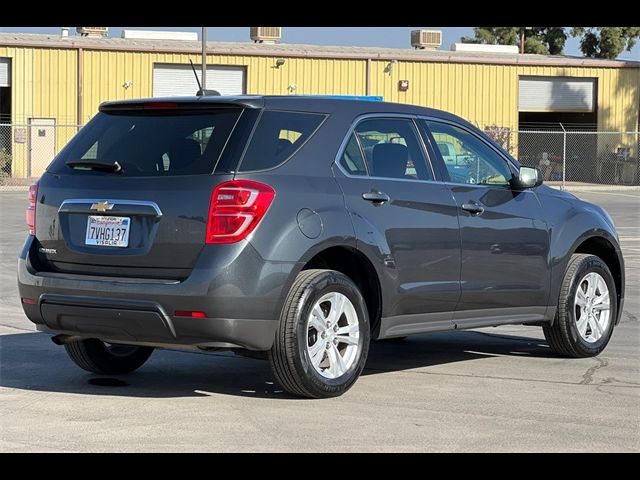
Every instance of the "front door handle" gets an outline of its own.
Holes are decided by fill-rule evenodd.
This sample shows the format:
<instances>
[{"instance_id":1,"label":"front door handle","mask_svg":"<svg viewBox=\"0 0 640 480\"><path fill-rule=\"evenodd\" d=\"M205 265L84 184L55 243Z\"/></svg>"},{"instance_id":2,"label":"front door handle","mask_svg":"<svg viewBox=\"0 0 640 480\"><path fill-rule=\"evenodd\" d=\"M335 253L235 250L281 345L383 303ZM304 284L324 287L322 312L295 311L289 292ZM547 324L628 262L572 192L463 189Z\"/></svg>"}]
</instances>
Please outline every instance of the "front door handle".
<instances>
[{"instance_id":1,"label":"front door handle","mask_svg":"<svg viewBox=\"0 0 640 480\"><path fill-rule=\"evenodd\" d=\"M470 213L471 215L478 216L484 213L485 209L480 205L474 202L468 202L470 203L466 203L462 204L461 208L466 211Z\"/></svg>"},{"instance_id":2,"label":"front door handle","mask_svg":"<svg viewBox=\"0 0 640 480\"><path fill-rule=\"evenodd\" d=\"M371 192L366 192L362 194L362 198L375 204L382 204L386 202L390 201L390 197L386 194L382 192L374 190L369 191Z\"/></svg>"}]
</instances>

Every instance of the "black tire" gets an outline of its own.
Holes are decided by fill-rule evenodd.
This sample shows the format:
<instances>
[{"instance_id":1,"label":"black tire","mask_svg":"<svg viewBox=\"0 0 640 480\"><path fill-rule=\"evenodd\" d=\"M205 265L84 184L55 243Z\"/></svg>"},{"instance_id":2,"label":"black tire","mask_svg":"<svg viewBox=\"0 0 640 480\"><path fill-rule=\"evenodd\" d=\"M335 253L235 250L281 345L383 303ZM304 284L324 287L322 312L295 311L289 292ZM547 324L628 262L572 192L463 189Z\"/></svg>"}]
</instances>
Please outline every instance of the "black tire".
<instances>
[{"instance_id":1,"label":"black tire","mask_svg":"<svg viewBox=\"0 0 640 480\"><path fill-rule=\"evenodd\" d=\"M609 342L612 334L617 313L617 297L614 279L609 269L602 259L594 255L584 254L573 254L570 260L561 286L556 316L552 325L543 327L544 336L552 350L561 355L575 358L592 357L601 353ZM589 343L579 334L576 319L575 295L580 283L589 272L595 272L602 276L609 290L610 306L610 316L608 326L600 338L595 342Z\"/></svg>"},{"instance_id":2,"label":"black tire","mask_svg":"<svg viewBox=\"0 0 640 480\"><path fill-rule=\"evenodd\" d=\"M298 275L291 288L286 299L281 316L280 323L273 346L269 353L269 360L276 380L288 392L298 396L312 398L322 398L335 397L343 394L355 383L364 367L369 349L370 333L369 321L365 301L358 288L351 279L339 272L331 270L305 270ZM315 303L323 296L331 292L337 292L346 296L351 302L358 317L359 335L357 354L352 364L343 375L336 378L327 378L318 373L312 364L307 350L308 334L307 320Z\"/></svg>"},{"instance_id":3,"label":"black tire","mask_svg":"<svg viewBox=\"0 0 640 480\"><path fill-rule=\"evenodd\" d=\"M70 358L81 368L87 371L98 374L124 374L132 372L144 364L154 350L152 347L120 345L108 345L97 339L87 339L64 344L65 349Z\"/></svg>"}]
</instances>

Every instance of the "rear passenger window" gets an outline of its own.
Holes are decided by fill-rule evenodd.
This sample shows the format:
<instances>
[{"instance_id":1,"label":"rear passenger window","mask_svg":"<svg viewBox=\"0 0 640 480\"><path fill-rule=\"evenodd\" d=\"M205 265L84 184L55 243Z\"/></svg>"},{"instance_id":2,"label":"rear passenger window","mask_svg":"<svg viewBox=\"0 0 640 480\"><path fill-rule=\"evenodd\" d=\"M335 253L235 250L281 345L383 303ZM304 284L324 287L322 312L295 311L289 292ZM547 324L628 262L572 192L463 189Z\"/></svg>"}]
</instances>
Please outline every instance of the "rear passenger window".
<instances>
[{"instance_id":1,"label":"rear passenger window","mask_svg":"<svg viewBox=\"0 0 640 480\"><path fill-rule=\"evenodd\" d=\"M351 175L367 175L365 164L359 144L355 134L352 134L349 141L346 146L340 161L340 165Z\"/></svg>"},{"instance_id":2,"label":"rear passenger window","mask_svg":"<svg viewBox=\"0 0 640 480\"><path fill-rule=\"evenodd\" d=\"M262 114L239 168L241 172L270 169L279 165L285 161L292 155L313 135L324 119L324 115L320 114L265 110Z\"/></svg>"},{"instance_id":3,"label":"rear passenger window","mask_svg":"<svg viewBox=\"0 0 640 480\"><path fill-rule=\"evenodd\" d=\"M363 121L356 127L355 131L363 151L370 175L376 177L393 178L411 180L433 180L433 175L424 156L418 139L418 135L412 121L408 119L372 119Z\"/></svg>"}]
</instances>

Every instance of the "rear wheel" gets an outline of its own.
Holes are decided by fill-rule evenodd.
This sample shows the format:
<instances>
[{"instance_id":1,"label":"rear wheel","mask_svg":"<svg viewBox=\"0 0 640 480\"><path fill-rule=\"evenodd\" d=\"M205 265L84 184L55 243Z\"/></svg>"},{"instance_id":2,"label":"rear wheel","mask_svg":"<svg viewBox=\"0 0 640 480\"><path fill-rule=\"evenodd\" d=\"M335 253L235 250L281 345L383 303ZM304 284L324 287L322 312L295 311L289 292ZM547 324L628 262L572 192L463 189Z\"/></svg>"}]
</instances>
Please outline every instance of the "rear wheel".
<instances>
[{"instance_id":1,"label":"rear wheel","mask_svg":"<svg viewBox=\"0 0 640 480\"><path fill-rule=\"evenodd\" d=\"M553 326L543 327L545 337L553 350L562 355L572 357L589 357L597 355L604 350L611 337L617 312L615 283L610 271L606 264L598 256L583 254L576 254L571 257L562 285L556 317Z\"/></svg>"},{"instance_id":2,"label":"rear wheel","mask_svg":"<svg viewBox=\"0 0 640 480\"><path fill-rule=\"evenodd\" d=\"M275 377L285 390L296 395L313 398L323 398L339 396L348 390L358 378L366 361L370 337L368 316L365 302L358 288L351 279L339 272L330 270L305 270L298 275L287 297L274 344L269 353L269 358Z\"/></svg>"},{"instance_id":3,"label":"rear wheel","mask_svg":"<svg viewBox=\"0 0 640 480\"><path fill-rule=\"evenodd\" d=\"M152 347L109 344L97 339L87 339L69 343L64 345L66 351L70 358L81 368L90 372L100 374L123 374L132 372L144 364L153 351Z\"/></svg>"}]
</instances>

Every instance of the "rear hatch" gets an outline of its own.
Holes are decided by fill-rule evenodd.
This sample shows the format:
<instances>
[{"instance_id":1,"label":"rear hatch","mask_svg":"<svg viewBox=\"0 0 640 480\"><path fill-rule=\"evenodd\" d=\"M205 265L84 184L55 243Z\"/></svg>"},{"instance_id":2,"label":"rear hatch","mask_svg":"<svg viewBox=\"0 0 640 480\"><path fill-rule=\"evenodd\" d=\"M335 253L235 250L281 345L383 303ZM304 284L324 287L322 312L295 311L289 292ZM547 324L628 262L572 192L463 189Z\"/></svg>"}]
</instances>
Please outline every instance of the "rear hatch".
<instances>
[{"instance_id":1,"label":"rear hatch","mask_svg":"<svg viewBox=\"0 0 640 480\"><path fill-rule=\"evenodd\" d=\"M223 181L230 180L259 111L246 105L163 101L155 102L111 104L103 108L58 155L40 180L36 213L37 269L57 272L127 277L184 279L188 276L204 246L208 211L213 188Z\"/></svg>"}]
</instances>

